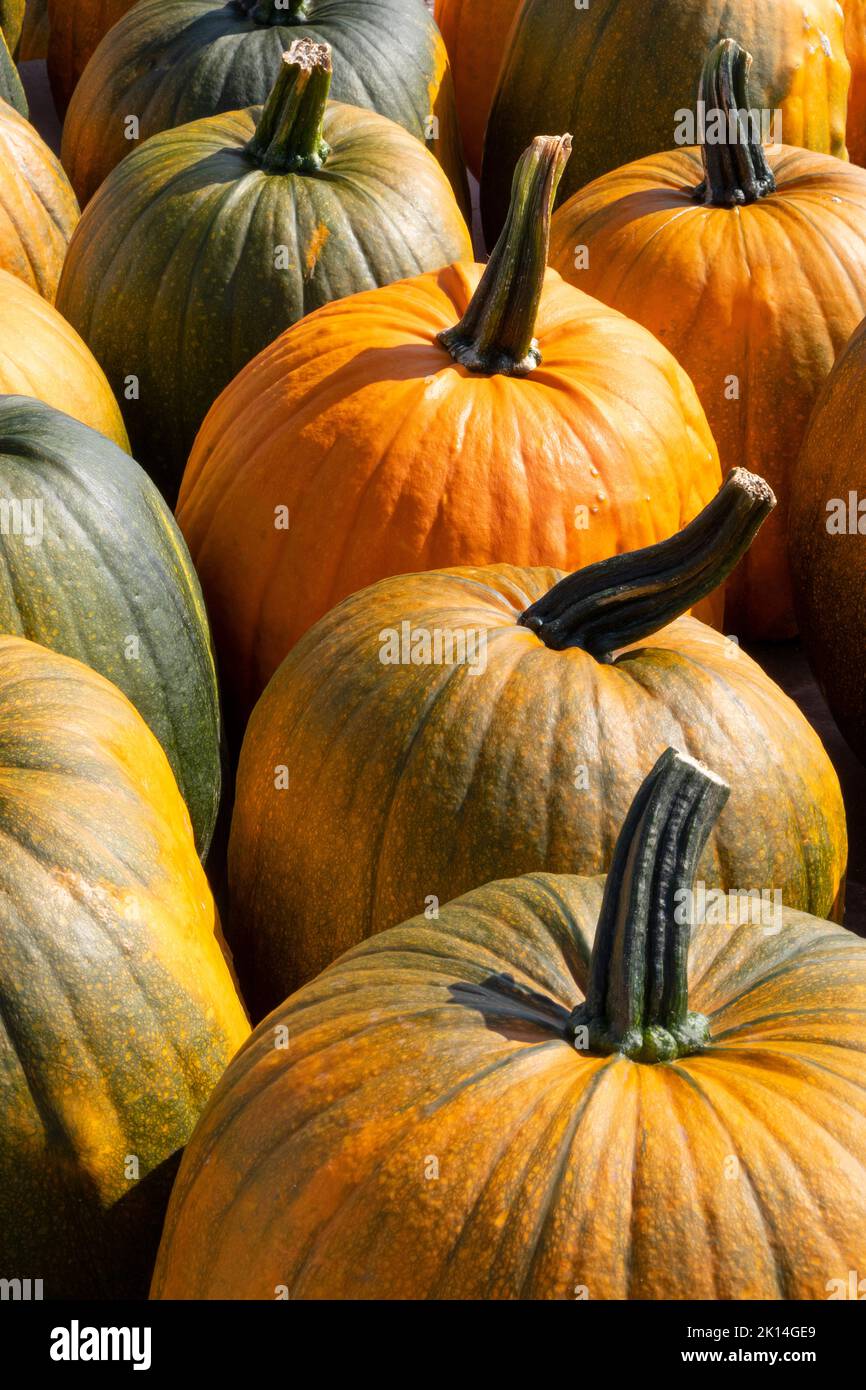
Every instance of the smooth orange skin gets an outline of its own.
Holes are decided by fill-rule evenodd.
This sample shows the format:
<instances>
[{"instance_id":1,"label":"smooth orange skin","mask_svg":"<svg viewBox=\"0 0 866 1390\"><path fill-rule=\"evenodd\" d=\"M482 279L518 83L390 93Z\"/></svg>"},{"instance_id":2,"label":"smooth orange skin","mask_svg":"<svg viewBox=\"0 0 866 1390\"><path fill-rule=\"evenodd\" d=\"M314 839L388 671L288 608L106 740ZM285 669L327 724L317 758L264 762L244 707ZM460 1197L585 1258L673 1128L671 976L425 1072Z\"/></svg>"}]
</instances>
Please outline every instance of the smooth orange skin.
<instances>
[{"instance_id":1,"label":"smooth orange skin","mask_svg":"<svg viewBox=\"0 0 866 1390\"><path fill-rule=\"evenodd\" d=\"M468 166L477 178L480 174L484 135L488 116L503 56L506 50L509 32L522 0L436 0L434 15L445 42L452 71L464 149Z\"/></svg>"},{"instance_id":2,"label":"smooth orange skin","mask_svg":"<svg viewBox=\"0 0 866 1390\"><path fill-rule=\"evenodd\" d=\"M866 763L866 516L862 510L855 514L855 529L851 530L850 493L861 510L866 493L866 325L861 325L840 357L815 408L793 478L790 524L790 555L796 601L803 642L811 664L841 730L860 758ZM837 500L845 504L845 530L830 530L828 504Z\"/></svg>"},{"instance_id":3,"label":"smooth orange skin","mask_svg":"<svg viewBox=\"0 0 866 1390\"><path fill-rule=\"evenodd\" d=\"M129 443L119 408L104 374L84 342L60 314L37 293L4 270L0 270L0 394L32 396L70 415L104 434L128 452Z\"/></svg>"},{"instance_id":4,"label":"smooth orange skin","mask_svg":"<svg viewBox=\"0 0 866 1390\"><path fill-rule=\"evenodd\" d=\"M569 1011L582 999L603 880L535 874L482 888L443 908L436 923L419 916L353 950L264 1021L227 1071L186 1149L169 1208L151 1294L165 1299L377 1299L827 1299L833 1281L866 1264L866 942L813 917L788 911L775 937L754 926L697 926L689 961L690 1005L710 1017L711 1045L673 1064L651 1065L579 1053L563 1034Z\"/></svg>"},{"instance_id":5,"label":"smooth orange skin","mask_svg":"<svg viewBox=\"0 0 866 1390\"><path fill-rule=\"evenodd\" d=\"M816 733L794 703L737 645L693 618L681 618L606 664L578 648L553 652L516 619L562 577L559 571L495 566L394 577L348 599L303 638L275 675L252 715L241 752L229 849L230 939L250 1007L258 1018L358 941L416 914L491 880L542 869L557 873L606 873L618 831L643 778L668 745L689 753L724 777L733 790L701 861L700 875L711 887L771 887L782 891L785 905L824 917L842 914L847 850L845 812L836 772ZM382 634L399 630L405 620L413 632L485 633L487 666L382 664ZM274 774L288 767L288 787Z\"/></svg>"},{"instance_id":6,"label":"smooth orange skin","mask_svg":"<svg viewBox=\"0 0 866 1390\"><path fill-rule=\"evenodd\" d=\"M842 0L845 16L845 47L851 70L851 82L848 100L846 132L846 141L850 159L859 165L866 165L866 0Z\"/></svg>"},{"instance_id":7,"label":"smooth orange skin","mask_svg":"<svg viewBox=\"0 0 866 1390\"><path fill-rule=\"evenodd\" d=\"M768 146L768 158L777 180L777 191L757 203L734 209L701 206L690 195L703 176L698 150L689 149L648 157L605 176L572 198L553 216L550 261L570 282L646 325L674 354L693 380L716 439L724 471L740 464L767 479L779 504L727 585L727 628L745 638L785 639L797 632L786 546L791 476L816 399L837 355L866 313L866 172L834 158L784 146ZM587 247L589 267L575 269L576 248ZM740 400L727 399L731 375L738 377Z\"/></svg>"},{"instance_id":8,"label":"smooth orange skin","mask_svg":"<svg viewBox=\"0 0 866 1390\"><path fill-rule=\"evenodd\" d=\"M115 686L82 664L21 638L2 635L0 643L0 975L4 1006L0 1027L0 1218L0 1261L6 1277L44 1276L46 1298L141 1296L147 1287L167 1197L166 1176L216 1082L250 1028L223 952L213 899L196 853L190 819L163 750L134 708ZM130 1154L138 1158L139 1174L127 1171Z\"/></svg>"},{"instance_id":9,"label":"smooth orange skin","mask_svg":"<svg viewBox=\"0 0 866 1390\"><path fill-rule=\"evenodd\" d=\"M460 564L551 564L566 570L665 538L690 521L715 494L721 479L716 449L693 387L673 358L644 330L570 287L548 270L536 325L543 361L527 378L475 376L453 362L434 337L462 317L484 267L460 263L440 271L334 302L290 328L238 375L213 405L193 446L176 511L203 586L221 663L230 714L242 721L282 659L310 626L345 596L388 575ZM289 508L289 529L274 526L277 508ZM585 530L574 524L578 506L587 507Z\"/></svg>"},{"instance_id":10,"label":"smooth orange skin","mask_svg":"<svg viewBox=\"0 0 866 1390\"><path fill-rule=\"evenodd\" d=\"M48 0L49 34L47 53L48 72L53 95L60 115L64 113L85 67L101 40L110 29L132 7L136 0L60 0Z\"/></svg>"},{"instance_id":11,"label":"smooth orange skin","mask_svg":"<svg viewBox=\"0 0 866 1390\"><path fill-rule=\"evenodd\" d=\"M0 102L0 268L14 275L53 304L68 244L80 216L77 200L60 163L30 123L5 102Z\"/></svg>"}]
</instances>

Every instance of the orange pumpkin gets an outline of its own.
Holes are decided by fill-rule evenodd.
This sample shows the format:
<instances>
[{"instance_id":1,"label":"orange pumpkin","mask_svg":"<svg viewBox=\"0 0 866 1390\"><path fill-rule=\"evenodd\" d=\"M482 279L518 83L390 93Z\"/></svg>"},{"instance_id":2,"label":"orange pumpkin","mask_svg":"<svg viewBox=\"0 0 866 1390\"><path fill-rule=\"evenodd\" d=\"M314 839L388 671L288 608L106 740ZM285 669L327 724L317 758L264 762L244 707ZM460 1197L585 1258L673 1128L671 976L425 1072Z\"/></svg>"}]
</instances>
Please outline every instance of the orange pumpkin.
<instances>
[{"instance_id":1,"label":"orange pumpkin","mask_svg":"<svg viewBox=\"0 0 866 1390\"><path fill-rule=\"evenodd\" d=\"M777 511L728 587L727 624L742 637L779 639L797 631L786 543L791 476L815 400L838 352L866 313L866 172L842 160L781 145L764 148L739 121L737 144L710 143L640 160L601 178L577 194L553 216L551 262L570 282L647 326L672 352L693 380L717 441L723 467L743 466L767 478L780 502ZM720 109L726 116L748 107L748 55L730 39L716 47L705 68L701 94L709 110Z\"/></svg>"},{"instance_id":2,"label":"orange pumpkin","mask_svg":"<svg viewBox=\"0 0 866 1390\"><path fill-rule=\"evenodd\" d=\"M185 1151L166 1220L151 1294L163 1299L422 1299L426 1300L819 1299L866 1264L866 1084L866 944L841 927L753 898L701 906L698 858L729 789L719 777L669 749L640 789L621 829L607 880L540 873L486 885L443 907L436 922L420 916L358 946L270 1015L230 1064Z\"/></svg>"},{"instance_id":3,"label":"orange pumpkin","mask_svg":"<svg viewBox=\"0 0 866 1390\"><path fill-rule=\"evenodd\" d=\"M128 451L129 444L121 414L108 382L86 345L61 315L38 294L6 271L0 269L0 394L31 396L68 414L97 430Z\"/></svg>"},{"instance_id":4,"label":"orange pumpkin","mask_svg":"<svg viewBox=\"0 0 866 1390\"><path fill-rule=\"evenodd\" d=\"M0 102L0 268L11 273L53 303L68 244L79 218L78 204L61 164L30 123L5 102Z\"/></svg>"},{"instance_id":5,"label":"orange pumpkin","mask_svg":"<svg viewBox=\"0 0 866 1390\"><path fill-rule=\"evenodd\" d=\"M506 50L510 29L522 0L436 0L434 14L445 43L453 75L458 115L467 163L477 178L480 174L485 129L502 60Z\"/></svg>"},{"instance_id":6,"label":"orange pumpkin","mask_svg":"<svg viewBox=\"0 0 866 1390\"><path fill-rule=\"evenodd\" d=\"M540 137L518 163L512 216L487 267L465 263L328 305L289 329L242 371L212 407L197 437L182 484L177 514L203 585L226 685L229 715L241 723L283 657L314 622L351 592L393 573L499 560L570 568L669 536L694 516L719 488L717 452L691 383L669 353L649 333L545 272L550 205L570 144L569 138Z\"/></svg>"},{"instance_id":7,"label":"orange pumpkin","mask_svg":"<svg viewBox=\"0 0 866 1390\"><path fill-rule=\"evenodd\" d=\"M713 888L760 884L782 890L786 904L821 916L842 915L846 853L845 815L838 779L820 740L796 706L735 643L683 613L726 578L773 504L767 485L738 469L689 528L652 548L614 557L565 578L557 571L500 565L394 577L350 597L312 629L284 662L252 713L240 759L229 852L230 939L247 999L257 1018L359 940L488 881L536 869L585 874L607 871L618 826L650 762L670 743L714 764L732 785L732 798L714 834L701 871Z\"/></svg>"},{"instance_id":8,"label":"orange pumpkin","mask_svg":"<svg viewBox=\"0 0 866 1390\"><path fill-rule=\"evenodd\" d=\"M27 0L17 55L18 62L45 59L47 55L49 28L48 0Z\"/></svg>"},{"instance_id":9,"label":"orange pumpkin","mask_svg":"<svg viewBox=\"0 0 866 1390\"><path fill-rule=\"evenodd\" d=\"M135 0L60 0L48 0L49 23L50 27L47 50L48 74L52 92L58 112L63 115L86 65L103 37L133 5Z\"/></svg>"},{"instance_id":10,"label":"orange pumpkin","mask_svg":"<svg viewBox=\"0 0 866 1390\"><path fill-rule=\"evenodd\" d=\"M851 82L848 101L846 131L846 141L850 159L860 165L866 165L866 0L842 0L845 16L845 47L851 70Z\"/></svg>"}]
</instances>

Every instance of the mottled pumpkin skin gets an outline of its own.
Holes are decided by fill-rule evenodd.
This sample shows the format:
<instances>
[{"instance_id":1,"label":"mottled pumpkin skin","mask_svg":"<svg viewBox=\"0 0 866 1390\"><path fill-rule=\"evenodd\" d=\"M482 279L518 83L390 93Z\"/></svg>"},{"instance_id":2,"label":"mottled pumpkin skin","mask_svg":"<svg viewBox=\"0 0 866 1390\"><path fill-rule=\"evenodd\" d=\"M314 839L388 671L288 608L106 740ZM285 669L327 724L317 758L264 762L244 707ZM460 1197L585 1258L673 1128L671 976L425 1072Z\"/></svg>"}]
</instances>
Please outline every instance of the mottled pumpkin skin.
<instances>
[{"instance_id":1,"label":"mottled pumpkin skin","mask_svg":"<svg viewBox=\"0 0 866 1390\"><path fill-rule=\"evenodd\" d=\"M842 12L836 0L668 0L662 6L642 0L595 0L584 10L558 0L526 0L518 19L490 113L482 176L481 202L486 238L491 245L504 221L514 161L538 130L575 132L575 149L559 188L560 203L599 175L674 144L678 111L694 109L697 80L705 57L719 40L733 36L754 58L750 86L753 108L782 111L782 137L786 143L845 158L846 101L851 73L845 53Z\"/></svg>"},{"instance_id":2,"label":"mottled pumpkin skin","mask_svg":"<svg viewBox=\"0 0 866 1390\"><path fill-rule=\"evenodd\" d=\"M790 558L802 638L813 669L843 734L861 758L866 762L866 513L863 503L866 490L866 328L860 327L839 359L818 402L793 477L790 526ZM829 530L831 502L842 501L846 515L844 530ZM853 492L854 528L849 509Z\"/></svg>"},{"instance_id":3,"label":"mottled pumpkin skin","mask_svg":"<svg viewBox=\"0 0 866 1390\"><path fill-rule=\"evenodd\" d=\"M48 0L50 31L47 52L48 74L52 92L58 112L64 114L80 77L96 48L109 29L131 9L136 0L73 0Z\"/></svg>"},{"instance_id":4,"label":"mottled pumpkin skin","mask_svg":"<svg viewBox=\"0 0 866 1390\"><path fill-rule=\"evenodd\" d=\"M18 61L31 61L47 58L50 22L48 0L26 0L26 5L18 51ZM66 6L67 11L73 7Z\"/></svg>"},{"instance_id":5,"label":"mottled pumpkin skin","mask_svg":"<svg viewBox=\"0 0 866 1390\"><path fill-rule=\"evenodd\" d=\"M0 270L0 394L32 396L70 415L102 433L121 447L128 450L128 440L119 408L103 373L88 348L62 316L38 294L6 271Z\"/></svg>"},{"instance_id":6,"label":"mottled pumpkin skin","mask_svg":"<svg viewBox=\"0 0 866 1390\"><path fill-rule=\"evenodd\" d=\"M484 137L488 116L511 26L522 0L436 0L434 14L445 43L453 75L458 114L467 164L477 178L480 174Z\"/></svg>"},{"instance_id":7,"label":"mottled pumpkin skin","mask_svg":"<svg viewBox=\"0 0 866 1390\"><path fill-rule=\"evenodd\" d=\"M0 535L0 631L19 635L80 660L116 684L132 702L161 742L189 809L199 853L204 858L212 836L220 795L220 721L218 692L204 600L183 539L163 499L140 467L113 443L69 417L29 398L0 396L0 496L40 503L41 524L38 544L11 529Z\"/></svg>"},{"instance_id":8,"label":"mottled pumpkin skin","mask_svg":"<svg viewBox=\"0 0 866 1390\"><path fill-rule=\"evenodd\" d=\"M245 365L293 322L333 300L471 256L471 239L446 177L430 153L401 127L375 113L332 102L325 114L324 137L331 149L323 168L313 175L276 173L262 169L244 148L255 131L261 107L210 118L155 136L120 164L89 205L64 267L58 307L89 345L119 395L129 372L139 378L139 397L124 406L133 447L172 503L197 432L212 402Z\"/></svg>"},{"instance_id":9,"label":"mottled pumpkin skin","mask_svg":"<svg viewBox=\"0 0 866 1390\"><path fill-rule=\"evenodd\" d=\"M767 146L766 153L778 190L752 205L733 209L697 204L691 194L704 175L697 148L653 156L606 175L575 196L553 216L550 262L573 284L645 325L670 349L694 382L719 449L723 470L742 465L768 480L780 504L727 585L726 623L742 637L779 639L795 635L796 623L787 554L788 509L792 475L813 406L836 357L866 313L866 172L845 162L785 146ZM576 248L587 251L576 269Z\"/></svg>"},{"instance_id":10,"label":"mottled pumpkin skin","mask_svg":"<svg viewBox=\"0 0 866 1390\"><path fill-rule=\"evenodd\" d=\"M124 696L108 682L79 663L18 638L2 636L0 642L0 982L4 1003L0 1037L0 1212L0 1264L6 1277L43 1277L45 1297L138 1297L146 1290L176 1159L217 1079L249 1029L217 936L213 902L194 847L188 815L160 746ZM138 1181L130 1173L131 1156L138 1158Z\"/></svg>"},{"instance_id":11,"label":"mottled pumpkin skin","mask_svg":"<svg viewBox=\"0 0 866 1390\"><path fill-rule=\"evenodd\" d=\"M841 912L847 849L844 810L836 774L816 734L793 703L736 644L693 618L679 619L609 665L576 648L552 651L516 618L563 576L557 570L492 567L394 578L350 598L313 629L283 664L252 714L240 761L229 855L232 942L247 997L259 1016L356 942L421 911L487 881L537 869L582 874L607 872L616 837L635 792L661 751L673 745L713 767L734 789L705 853L700 875L711 886L780 888L785 905L826 916ZM487 667L382 664L383 637L406 621L416 630L485 633ZM288 768L288 787L279 784L279 768Z\"/></svg>"},{"instance_id":12,"label":"mottled pumpkin skin","mask_svg":"<svg viewBox=\"0 0 866 1390\"><path fill-rule=\"evenodd\" d=\"M265 100L277 75L281 54L295 39L306 38L332 45L334 74L331 95L336 100L380 112L425 141L430 116L438 120L438 137L428 143L444 169L465 212L469 206L452 79L442 38L421 0L308 0L306 23L263 24L252 21L231 3L221 4L208 0L143 0L107 34L73 95L64 125L62 159L83 206L112 169L130 150L123 123L130 112L140 117L140 138L213 114L242 109Z\"/></svg>"},{"instance_id":13,"label":"mottled pumpkin skin","mask_svg":"<svg viewBox=\"0 0 866 1390\"><path fill-rule=\"evenodd\" d=\"M690 1004L710 1018L711 1046L674 1064L653 1065L577 1052L565 1032L570 1011L582 1000L603 880L535 874L482 888L443 908L436 923L418 917L356 948L271 1015L232 1062L187 1147L170 1205L153 1284L156 1298L273 1299L280 1285L295 1299L826 1299L829 1279L845 1279L866 1260L866 1083L866 942L804 913L786 912L778 935L753 926L697 926L690 954ZM275 1046L275 1028L288 1029L289 1047Z\"/></svg>"},{"instance_id":14,"label":"mottled pumpkin skin","mask_svg":"<svg viewBox=\"0 0 866 1390\"><path fill-rule=\"evenodd\" d=\"M79 218L78 204L61 164L30 123L5 102L0 102L0 268L16 276L53 303L68 244Z\"/></svg>"},{"instance_id":15,"label":"mottled pumpkin skin","mask_svg":"<svg viewBox=\"0 0 866 1390\"><path fill-rule=\"evenodd\" d=\"M313 623L348 594L389 575L461 564L555 564L567 570L668 537L696 515L719 488L717 453L693 387L669 353L641 328L566 285L554 271L547 271L535 330L544 361L528 377L480 376L454 364L435 336L461 319L484 268L466 263L327 306L280 337L241 373L215 403L196 440L182 485L177 514L204 588L231 711L242 721L286 653ZM275 527L277 507L289 507L289 529Z\"/></svg>"}]
</instances>

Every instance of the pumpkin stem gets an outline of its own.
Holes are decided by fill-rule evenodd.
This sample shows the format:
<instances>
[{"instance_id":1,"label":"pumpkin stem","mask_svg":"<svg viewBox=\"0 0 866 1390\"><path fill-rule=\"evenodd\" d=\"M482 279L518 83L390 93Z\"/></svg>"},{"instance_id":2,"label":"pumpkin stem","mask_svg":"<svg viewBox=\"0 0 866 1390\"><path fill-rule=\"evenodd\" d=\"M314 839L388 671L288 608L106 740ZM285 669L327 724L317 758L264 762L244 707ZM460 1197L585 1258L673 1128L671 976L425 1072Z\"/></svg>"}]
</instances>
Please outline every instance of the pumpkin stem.
<instances>
[{"instance_id":1,"label":"pumpkin stem","mask_svg":"<svg viewBox=\"0 0 866 1390\"><path fill-rule=\"evenodd\" d=\"M506 223L463 318L457 325L437 335L437 341L467 370L484 374L526 375L542 361L534 333L547 261L551 212L558 184L571 152L571 136L537 136L518 161L513 180L510 206Z\"/></svg>"},{"instance_id":2,"label":"pumpkin stem","mask_svg":"<svg viewBox=\"0 0 866 1390\"><path fill-rule=\"evenodd\" d=\"M252 21L264 25L288 25L305 23L308 18L309 0L233 0L235 8Z\"/></svg>"},{"instance_id":3,"label":"pumpkin stem","mask_svg":"<svg viewBox=\"0 0 866 1390\"><path fill-rule=\"evenodd\" d=\"M777 502L765 480L740 467L730 470L715 498L679 533L654 545L597 562L564 578L519 616L518 623L531 629L547 647L557 650L578 646L603 663L611 662L618 650L654 633L695 605L726 579Z\"/></svg>"},{"instance_id":4,"label":"pumpkin stem","mask_svg":"<svg viewBox=\"0 0 866 1390\"><path fill-rule=\"evenodd\" d=\"M760 120L749 108L749 75L753 57L730 37L716 45L705 62L699 88L699 98L704 113L720 113L713 122L724 121L723 140L708 142L707 135L714 133L704 128L701 148L705 179L694 191L695 199L708 205L731 207L752 203L775 191L775 178L768 165L761 139Z\"/></svg>"},{"instance_id":5,"label":"pumpkin stem","mask_svg":"<svg viewBox=\"0 0 866 1390\"><path fill-rule=\"evenodd\" d=\"M571 1015L567 1031L578 1047L605 1054L620 1053L636 1061L651 1063L672 1061L706 1046L711 1041L707 1017L689 1010L687 967L695 869L706 842L731 791L725 782L689 756L668 747L640 788L619 834L606 884L592 951L586 1000Z\"/></svg>"},{"instance_id":6,"label":"pumpkin stem","mask_svg":"<svg viewBox=\"0 0 866 1390\"><path fill-rule=\"evenodd\" d=\"M332 75L331 50L329 45L299 38L282 55L280 70L273 88L262 110L255 133L247 145L247 152L265 169L283 172L313 172L321 168L330 151L323 137L323 124Z\"/></svg>"}]
</instances>

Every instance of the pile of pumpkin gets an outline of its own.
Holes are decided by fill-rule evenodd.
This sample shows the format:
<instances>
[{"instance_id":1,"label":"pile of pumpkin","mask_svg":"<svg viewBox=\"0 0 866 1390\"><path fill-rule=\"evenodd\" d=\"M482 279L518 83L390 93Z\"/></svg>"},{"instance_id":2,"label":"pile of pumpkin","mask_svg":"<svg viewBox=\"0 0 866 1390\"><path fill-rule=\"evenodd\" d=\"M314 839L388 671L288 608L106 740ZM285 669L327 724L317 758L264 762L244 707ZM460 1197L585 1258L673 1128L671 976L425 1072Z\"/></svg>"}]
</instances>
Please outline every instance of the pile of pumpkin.
<instances>
[{"instance_id":1,"label":"pile of pumpkin","mask_svg":"<svg viewBox=\"0 0 866 1390\"><path fill-rule=\"evenodd\" d=\"M866 44L866 3L790 0L687 1L436 0L384 0L0 0L0 1107L0 1276L43 1278L46 1296L198 1298L816 1298L866 1260L866 944L843 927L846 813L828 754L800 711L733 639L801 639L843 732L866 757L866 502L866 328ZM678 911L697 887L782 894L776 926ZM32 128L15 60L44 57L63 130L60 162ZM674 149L674 122L696 96L727 122L722 141ZM487 265L474 261L464 153L479 188ZM749 108L781 107L785 145L763 145ZM430 637L473 640L475 661L431 657Z\"/></svg>"}]
</instances>

